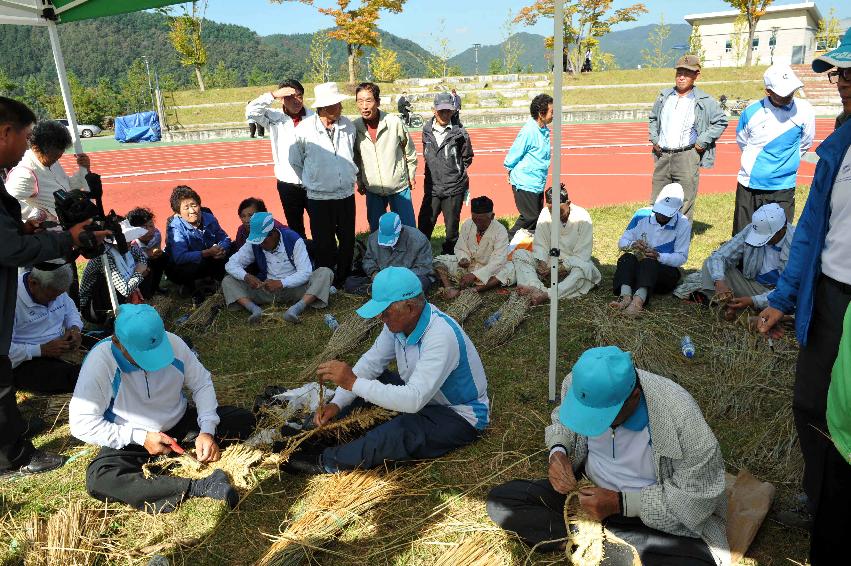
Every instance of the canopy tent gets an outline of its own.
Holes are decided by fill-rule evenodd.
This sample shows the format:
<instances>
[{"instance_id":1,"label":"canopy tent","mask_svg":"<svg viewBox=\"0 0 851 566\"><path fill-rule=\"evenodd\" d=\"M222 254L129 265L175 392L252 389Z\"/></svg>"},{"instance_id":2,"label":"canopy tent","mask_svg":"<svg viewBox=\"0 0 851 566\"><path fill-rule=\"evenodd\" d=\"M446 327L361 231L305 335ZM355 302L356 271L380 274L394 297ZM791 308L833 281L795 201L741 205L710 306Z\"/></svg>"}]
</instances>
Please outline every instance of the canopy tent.
<instances>
[{"instance_id":1,"label":"canopy tent","mask_svg":"<svg viewBox=\"0 0 851 566\"><path fill-rule=\"evenodd\" d=\"M78 124L74 110L63 55L60 44L57 25L70 22L144 10L186 2L179 0L0 0L0 24L25 25L47 27L63 100L76 154L81 153L82 149L77 128Z\"/></svg>"}]
</instances>

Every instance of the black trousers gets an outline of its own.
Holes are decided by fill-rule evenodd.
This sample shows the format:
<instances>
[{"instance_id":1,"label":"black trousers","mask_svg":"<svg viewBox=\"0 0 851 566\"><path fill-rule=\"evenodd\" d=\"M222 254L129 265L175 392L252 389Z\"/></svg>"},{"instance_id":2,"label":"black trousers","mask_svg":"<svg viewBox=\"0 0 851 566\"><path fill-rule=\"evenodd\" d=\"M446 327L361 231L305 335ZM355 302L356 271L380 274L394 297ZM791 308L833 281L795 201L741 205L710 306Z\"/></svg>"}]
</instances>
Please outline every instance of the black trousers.
<instances>
[{"instance_id":1,"label":"black trousers","mask_svg":"<svg viewBox=\"0 0 851 566\"><path fill-rule=\"evenodd\" d=\"M837 355L842 331L843 318L851 298L851 287L842 285L823 275L817 281L814 297L813 313L809 328L807 345L800 348L796 369L796 375L793 393L793 413L804 462L803 488L813 508L818 506L822 488L825 460L829 451L835 451L826 424L826 404L832 369Z\"/></svg>"},{"instance_id":2,"label":"black trousers","mask_svg":"<svg viewBox=\"0 0 851 566\"><path fill-rule=\"evenodd\" d=\"M288 227L298 233L306 240L306 235L304 219L304 214L307 209L307 200L306 191L303 185L298 184L288 183L278 180L277 183L277 188Z\"/></svg>"},{"instance_id":3,"label":"black trousers","mask_svg":"<svg viewBox=\"0 0 851 566\"><path fill-rule=\"evenodd\" d=\"M520 190L512 187L515 203L519 213L519 217L509 231L508 235L510 240L518 230L523 229L531 231L535 230L538 218L544 206L544 197L543 193L534 193L530 191Z\"/></svg>"},{"instance_id":4,"label":"black trousers","mask_svg":"<svg viewBox=\"0 0 851 566\"><path fill-rule=\"evenodd\" d=\"M163 254L156 258L148 257L148 267L150 271L139 288L146 300L151 299L158 290L160 285L167 261L167 257Z\"/></svg>"},{"instance_id":5,"label":"black trousers","mask_svg":"<svg viewBox=\"0 0 851 566\"><path fill-rule=\"evenodd\" d=\"M199 263L184 263L178 264L168 260L165 266L165 272L170 281L180 285L184 285L194 288L196 280L207 278L212 278L217 281L221 281L225 274L225 267L227 259L202 258Z\"/></svg>"},{"instance_id":6,"label":"black trousers","mask_svg":"<svg viewBox=\"0 0 851 566\"><path fill-rule=\"evenodd\" d=\"M836 564L837 549L842 547L848 537L848 510L851 506L851 466L833 446L826 453L822 474L819 503L815 511L810 536L810 562L812 566L831 566Z\"/></svg>"},{"instance_id":7,"label":"black trousers","mask_svg":"<svg viewBox=\"0 0 851 566\"><path fill-rule=\"evenodd\" d=\"M429 188L425 193L418 215L418 229L430 239L438 218L442 213L446 231L446 238L442 247L442 254L454 254L455 245L459 237L460 214L465 199L466 191L450 196L434 196Z\"/></svg>"},{"instance_id":8,"label":"black trousers","mask_svg":"<svg viewBox=\"0 0 851 566\"><path fill-rule=\"evenodd\" d=\"M488 493L486 508L491 519L503 529L517 533L523 541L532 546L542 542L564 539L567 535L563 514L566 497L554 490L547 479L533 480L515 480L495 487ZM706 543L700 539L669 534L646 526L638 519L614 515L604 521L605 527L636 549L644 566L662 566L703 565L714 566L715 562ZM631 552L622 546L604 542L604 559L601 564L607 566L629 566L633 565ZM535 548L543 553L559 550L564 540L539 545Z\"/></svg>"},{"instance_id":9,"label":"black trousers","mask_svg":"<svg viewBox=\"0 0 851 566\"><path fill-rule=\"evenodd\" d=\"M648 289L647 305L650 301L650 294L666 294L673 291L680 279L682 272L677 268L662 264L657 259L645 258L639 261L634 254L626 252L618 260L613 282L613 293L619 296L622 285L629 285L634 291L642 287Z\"/></svg>"},{"instance_id":10,"label":"black trousers","mask_svg":"<svg viewBox=\"0 0 851 566\"><path fill-rule=\"evenodd\" d=\"M250 137L254 138L255 134L263 137L265 132L264 128L261 124L253 123L249 123L249 127Z\"/></svg>"},{"instance_id":11,"label":"black trousers","mask_svg":"<svg viewBox=\"0 0 851 566\"><path fill-rule=\"evenodd\" d=\"M335 271L334 286L341 290L351 270L354 253L356 212L354 195L343 199L323 200L306 199L310 221L310 226L316 254L315 261L317 267L327 267Z\"/></svg>"},{"instance_id":12,"label":"black trousers","mask_svg":"<svg viewBox=\"0 0 851 566\"><path fill-rule=\"evenodd\" d=\"M186 495L190 485L189 479L166 476L157 476L145 479L141 467L155 458L142 446L131 444L121 449L102 447L87 469L86 478L87 491L93 497L102 501L117 501L128 504L137 509L156 513L173 511ZM221 445L228 439L245 439L252 433L255 426L255 418L250 411L230 406L221 406L216 410L220 418L215 441ZM173 428L164 432L186 447L190 447L198 435L197 410L190 405L181 419Z\"/></svg>"},{"instance_id":13,"label":"black trousers","mask_svg":"<svg viewBox=\"0 0 851 566\"><path fill-rule=\"evenodd\" d=\"M753 214L757 209L766 204L776 203L783 209L789 222L794 222L795 206L795 187L773 191L753 189L744 186L740 183L737 183L734 212L733 229L733 237L751 223Z\"/></svg>"},{"instance_id":14,"label":"black trousers","mask_svg":"<svg viewBox=\"0 0 851 566\"><path fill-rule=\"evenodd\" d=\"M39 393L48 394L73 393L80 369L79 365L66 362L60 359L45 357L40 357L23 362L12 370L14 380L16 388Z\"/></svg>"},{"instance_id":15,"label":"black trousers","mask_svg":"<svg viewBox=\"0 0 851 566\"><path fill-rule=\"evenodd\" d=\"M0 355L0 471L20 467L28 462L34 449L32 443L23 437L26 424L21 414L16 401L16 387L9 357Z\"/></svg>"}]
</instances>

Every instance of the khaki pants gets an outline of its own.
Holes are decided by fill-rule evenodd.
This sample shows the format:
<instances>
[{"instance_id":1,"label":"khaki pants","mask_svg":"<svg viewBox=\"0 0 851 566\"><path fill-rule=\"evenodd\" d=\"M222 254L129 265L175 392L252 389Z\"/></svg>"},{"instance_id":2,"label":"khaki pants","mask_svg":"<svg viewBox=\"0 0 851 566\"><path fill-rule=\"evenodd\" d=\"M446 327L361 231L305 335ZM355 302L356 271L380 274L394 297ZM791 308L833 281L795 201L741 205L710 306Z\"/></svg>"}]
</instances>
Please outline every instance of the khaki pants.
<instances>
[{"instance_id":1,"label":"khaki pants","mask_svg":"<svg viewBox=\"0 0 851 566\"><path fill-rule=\"evenodd\" d=\"M230 306L240 298L247 298L259 305L269 304L274 302L290 304L300 301L304 295L308 294L318 297L311 305L315 308L323 308L327 306L331 283L334 276L333 271L326 267L321 267L314 270L307 283L298 287L284 288L272 293L262 289L252 289L245 282L228 275L222 280L222 289L226 304Z\"/></svg>"},{"instance_id":2,"label":"khaki pants","mask_svg":"<svg viewBox=\"0 0 851 566\"><path fill-rule=\"evenodd\" d=\"M461 268L459 265L459 259L454 255L445 254L435 257L434 262L435 269L442 268L446 270L451 280L456 283L466 274L472 271L468 268ZM503 286L511 286L516 282L514 266L509 260L502 269L493 275ZM481 281L477 280L479 284L486 284L488 281Z\"/></svg>"},{"instance_id":3,"label":"khaki pants","mask_svg":"<svg viewBox=\"0 0 851 566\"><path fill-rule=\"evenodd\" d=\"M693 207L697 196L699 177L699 167L701 156L693 149L675 153L662 153L656 162L653 175L653 183L651 199L652 205L664 186L671 183L678 183L682 185L684 194L683 206L681 211L691 222L693 214Z\"/></svg>"},{"instance_id":4,"label":"khaki pants","mask_svg":"<svg viewBox=\"0 0 851 566\"><path fill-rule=\"evenodd\" d=\"M756 281L747 279L738 268L732 267L728 267L725 272L725 281L732 290L736 297L751 297L763 294L771 290ZM708 270L706 262L704 262L701 272L703 290L711 297L714 293L714 282Z\"/></svg>"}]
</instances>

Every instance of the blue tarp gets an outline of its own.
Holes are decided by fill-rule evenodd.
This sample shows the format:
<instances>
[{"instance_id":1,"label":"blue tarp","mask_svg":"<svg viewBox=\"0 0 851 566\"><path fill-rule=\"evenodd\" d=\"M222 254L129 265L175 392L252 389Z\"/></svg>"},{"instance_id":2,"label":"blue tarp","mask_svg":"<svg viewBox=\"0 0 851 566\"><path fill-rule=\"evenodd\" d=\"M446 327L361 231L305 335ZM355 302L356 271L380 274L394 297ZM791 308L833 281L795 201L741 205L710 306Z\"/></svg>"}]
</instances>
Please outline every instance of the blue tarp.
<instances>
[{"instance_id":1,"label":"blue tarp","mask_svg":"<svg viewBox=\"0 0 851 566\"><path fill-rule=\"evenodd\" d=\"M120 142L153 142L160 141L161 137L161 130L157 114L154 112L150 111L124 116L116 117L115 122L115 139Z\"/></svg>"}]
</instances>

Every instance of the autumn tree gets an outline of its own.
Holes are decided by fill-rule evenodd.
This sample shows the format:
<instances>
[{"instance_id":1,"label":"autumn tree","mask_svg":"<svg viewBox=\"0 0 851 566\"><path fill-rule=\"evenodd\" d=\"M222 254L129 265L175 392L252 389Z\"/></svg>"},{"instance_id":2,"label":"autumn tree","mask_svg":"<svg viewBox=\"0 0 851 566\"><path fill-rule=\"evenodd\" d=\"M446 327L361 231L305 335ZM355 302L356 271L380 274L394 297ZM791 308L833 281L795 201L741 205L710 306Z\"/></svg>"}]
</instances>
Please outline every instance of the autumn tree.
<instances>
[{"instance_id":1,"label":"autumn tree","mask_svg":"<svg viewBox=\"0 0 851 566\"><path fill-rule=\"evenodd\" d=\"M565 18L563 28L564 45L573 69L579 69L584 58L584 54L587 49L593 50L599 43L599 38L607 34L615 24L635 21L639 15L648 11L644 4L638 3L622 8L612 9L613 0L573 0L564 2L564 12ZM554 14L554 0L535 0L534 4L522 8L515 19L519 24L534 25L540 18L552 18ZM554 39L550 36L546 41L547 48L552 49ZM558 61L559 57L556 53L554 60Z\"/></svg>"},{"instance_id":2,"label":"autumn tree","mask_svg":"<svg viewBox=\"0 0 851 566\"><path fill-rule=\"evenodd\" d=\"M323 83L329 81L331 77L330 48L331 37L324 31L318 31L312 35L308 59L309 70L306 77L308 82Z\"/></svg>"},{"instance_id":3,"label":"autumn tree","mask_svg":"<svg viewBox=\"0 0 851 566\"><path fill-rule=\"evenodd\" d=\"M507 18L502 27L504 39L502 46L503 58L503 67L506 73L511 73L517 71L519 66L519 60L523 53L524 47L520 40L516 36L515 29L516 23L513 11L509 8Z\"/></svg>"},{"instance_id":4,"label":"autumn tree","mask_svg":"<svg viewBox=\"0 0 851 566\"><path fill-rule=\"evenodd\" d=\"M817 46L817 50L821 51L825 51L833 49L837 46L841 33L841 25L839 20L835 15L835 8L831 8L827 20L821 19L818 24L818 30L816 36Z\"/></svg>"},{"instance_id":5,"label":"autumn tree","mask_svg":"<svg viewBox=\"0 0 851 566\"><path fill-rule=\"evenodd\" d=\"M691 33L689 39L689 53L697 56L700 61L703 62L705 58L705 51L702 45L702 37L699 24L693 24Z\"/></svg>"},{"instance_id":6,"label":"autumn tree","mask_svg":"<svg viewBox=\"0 0 851 566\"><path fill-rule=\"evenodd\" d=\"M766 12L767 7L773 3L773 0L724 0L729 4L738 10L746 22L748 27L747 44L748 48L745 54L745 66L751 66L753 51L752 47L756 29L758 23L761 18Z\"/></svg>"},{"instance_id":7,"label":"autumn tree","mask_svg":"<svg viewBox=\"0 0 851 566\"><path fill-rule=\"evenodd\" d=\"M449 64L449 60L453 57L454 52L451 46L450 39L446 31L446 23L445 19L441 18L438 23L437 32L430 34L431 40L436 56L430 58L425 61L426 71L430 77L434 77L445 78L450 75L456 74L460 74L458 68Z\"/></svg>"},{"instance_id":8,"label":"autumn tree","mask_svg":"<svg viewBox=\"0 0 851 566\"><path fill-rule=\"evenodd\" d=\"M671 62L671 57L669 51L665 47L665 43L670 35L670 26L665 23L664 19L664 15L661 15L659 24L652 29L648 35L648 42L651 48L649 49L642 49L642 57L647 67L652 68L664 68L669 66Z\"/></svg>"},{"instance_id":9,"label":"autumn tree","mask_svg":"<svg viewBox=\"0 0 851 566\"><path fill-rule=\"evenodd\" d=\"M402 77L402 69L401 65L398 61L396 52L379 44L371 59L371 70L375 81L380 82L392 82Z\"/></svg>"},{"instance_id":10,"label":"autumn tree","mask_svg":"<svg viewBox=\"0 0 851 566\"><path fill-rule=\"evenodd\" d=\"M734 62L736 66L741 66L743 56L747 62L752 51L746 37L745 28L747 24L746 18L740 14L733 23L733 30L730 36L731 51L733 56Z\"/></svg>"},{"instance_id":11,"label":"autumn tree","mask_svg":"<svg viewBox=\"0 0 851 566\"><path fill-rule=\"evenodd\" d=\"M206 89L201 70L206 65L207 53L201 38L202 25L204 20L207 2L203 0L199 8L198 2L191 2L191 10L184 5L182 14L174 16L169 8L161 8L160 12L166 14L169 18L169 38L174 48L177 52L182 65L194 69L199 89L202 93Z\"/></svg>"},{"instance_id":12,"label":"autumn tree","mask_svg":"<svg viewBox=\"0 0 851 566\"><path fill-rule=\"evenodd\" d=\"M355 70L357 58L361 55L362 47L377 47L380 41L380 37L377 25L381 9L394 13L400 13L406 0L360 0L358 7L352 9L350 0L336 0L337 8L318 8L318 12L334 17L336 28L326 32L331 38L340 40L346 43L349 80L350 84L356 82ZM299 1L306 4L313 4L312 0L269 0L274 3L281 3L285 1Z\"/></svg>"}]
</instances>

